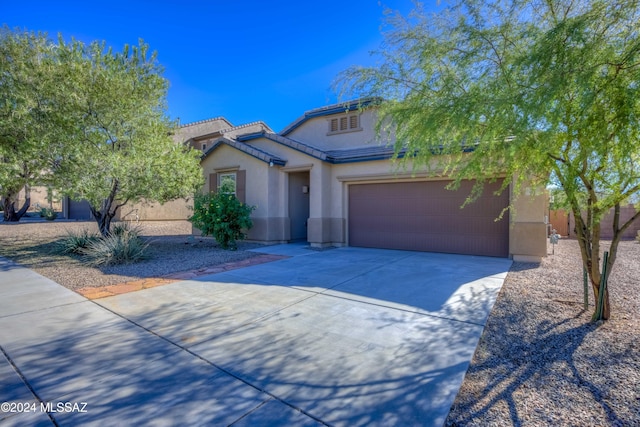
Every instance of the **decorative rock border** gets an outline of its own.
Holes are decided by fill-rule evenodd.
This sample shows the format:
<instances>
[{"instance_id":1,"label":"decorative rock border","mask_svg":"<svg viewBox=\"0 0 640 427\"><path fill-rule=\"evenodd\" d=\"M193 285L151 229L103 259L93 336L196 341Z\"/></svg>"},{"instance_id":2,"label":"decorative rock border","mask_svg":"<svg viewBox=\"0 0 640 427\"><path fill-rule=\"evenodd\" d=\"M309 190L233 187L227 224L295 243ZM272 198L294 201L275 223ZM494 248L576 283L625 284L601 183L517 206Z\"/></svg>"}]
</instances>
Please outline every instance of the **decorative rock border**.
<instances>
[{"instance_id":1,"label":"decorative rock border","mask_svg":"<svg viewBox=\"0 0 640 427\"><path fill-rule=\"evenodd\" d=\"M180 281L194 279L200 277L252 266L275 261L282 259L289 258L288 256L265 254L239 261L226 263L212 267L174 273L157 278L153 277L114 285L95 287L85 287L75 291L91 300L103 298L154 287L166 285Z\"/></svg>"}]
</instances>

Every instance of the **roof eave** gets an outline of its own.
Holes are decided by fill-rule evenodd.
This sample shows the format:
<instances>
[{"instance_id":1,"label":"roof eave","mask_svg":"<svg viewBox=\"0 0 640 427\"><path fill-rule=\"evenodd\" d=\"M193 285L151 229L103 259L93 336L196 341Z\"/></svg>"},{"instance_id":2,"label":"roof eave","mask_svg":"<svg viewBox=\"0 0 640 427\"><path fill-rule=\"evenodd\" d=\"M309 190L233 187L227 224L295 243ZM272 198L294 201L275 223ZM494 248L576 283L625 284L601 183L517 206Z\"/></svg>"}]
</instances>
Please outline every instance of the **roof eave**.
<instances>
[{"instance_id":1,"label":"roof eave","mask_svg":"<svg viewBox=\"0 0 640 427\"><path fill-rule=\"evenodd\" d=\"M272 166L272 165L285 166L287 161L265 151L253 147L241 145L243 143L223 138L212 145L201 157L201 161L202 161L223 144L235 149Z\"/></svg>"}]
</instances>

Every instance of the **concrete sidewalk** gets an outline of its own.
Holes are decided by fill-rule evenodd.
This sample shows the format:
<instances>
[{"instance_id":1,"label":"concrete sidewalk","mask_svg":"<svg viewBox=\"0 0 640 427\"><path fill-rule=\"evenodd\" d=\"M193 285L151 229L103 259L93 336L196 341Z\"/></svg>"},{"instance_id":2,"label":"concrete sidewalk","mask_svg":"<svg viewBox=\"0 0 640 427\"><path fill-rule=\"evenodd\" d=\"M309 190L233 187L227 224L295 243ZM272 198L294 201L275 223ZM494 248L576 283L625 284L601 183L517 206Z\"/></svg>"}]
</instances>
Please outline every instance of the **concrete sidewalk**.
<instances>
[{"instance_id":1,"label":"concrete sidewalk","mask_svg":"<svg viewBox=\"0 0 640 427\"><path fill-rule=\"evenodd\" d=\"M511 262L503 259L353 248L345 248L316 252L299 245L284 245L260 250L293 258L93 301L87 299L35 273L0 258L0 402L12 402L9 409L19 410L18 403L33 402L36 410L20 413L0 411L0 425L73 425L272 425L441 425L458 390L490 310Z\"/></svg>"}]
</instances>

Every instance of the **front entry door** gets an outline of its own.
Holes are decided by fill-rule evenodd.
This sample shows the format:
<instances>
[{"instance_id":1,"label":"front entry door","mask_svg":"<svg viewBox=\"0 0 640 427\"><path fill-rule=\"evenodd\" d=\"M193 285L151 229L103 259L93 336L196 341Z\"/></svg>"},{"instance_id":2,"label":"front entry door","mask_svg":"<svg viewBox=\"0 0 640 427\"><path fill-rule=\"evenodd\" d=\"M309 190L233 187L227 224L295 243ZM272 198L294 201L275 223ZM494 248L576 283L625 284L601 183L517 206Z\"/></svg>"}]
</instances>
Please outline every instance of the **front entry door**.
<instances>
[{"instance_id":1,"label":"front entry door","mask_svg":"<svg viewBox=\"0 0 640 427\"><path fill-rule=\"evenodd\" d=\"M307 221L309 217L309 208L310 204L309 199L309 182L310 182L308 170L307 172L301 172L289 173L289 207L290 229L290 241L303 240L307 241Z\"/></svg>"}]
</instances>

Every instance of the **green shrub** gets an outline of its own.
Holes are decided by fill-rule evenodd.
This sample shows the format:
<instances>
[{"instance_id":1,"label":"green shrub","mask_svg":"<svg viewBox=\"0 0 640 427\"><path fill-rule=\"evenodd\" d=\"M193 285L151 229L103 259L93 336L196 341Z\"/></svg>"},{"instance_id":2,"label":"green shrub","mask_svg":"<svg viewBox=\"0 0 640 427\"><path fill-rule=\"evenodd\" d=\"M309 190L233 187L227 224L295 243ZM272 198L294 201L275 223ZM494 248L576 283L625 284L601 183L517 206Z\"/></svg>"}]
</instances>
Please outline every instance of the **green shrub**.
<instances>
[{"instance_id":1,"label":"green shrub","mask_svg":"<svg viewBox=\"0 0 640 427\"><path fill-rule=\"evenodd\" d=\"M242 203L232 194L224 192L222 187L219 192L214 194L204 194L196 195L194 199L194 213L189 219L193 226L201 230L202 234L206 236L213 236L222 248L235 250L237 247L236 240L243 240L246 236L243 231L250 229L253 225L250 216L255 207Z\"/></svg>"},{"instance_id":2,"label":"green shrub","mask_svg":"<svg viewBox=\"0 0 640 427\"><path fill-rule=\"evenodd\" d=\"M45 208L40 209L40 217L42 217L48 220L52 221L56 219L57 217L57 212L50 208Z\"/></svg>"},{"instance_id":3,"label":"green shrub","mask_svg":"<svg viewBox=\"0 0 640 427\"><path fill-rule=\"evenodd\" d=\"M93 233L86 229L85 229L77 233L72 232L68 232L67 236L63 240L59 242L59 252L63 254L81 254L83 249L87 248L90 243L95 241L99 239L99 236L97 234Z\"/></svg>"},{"instance_id":4,"label":"green shrub","mask_svg":"<svg viewBox=\"0 0 640 427\"><path fill-rule=\"evenodd\" d=\"M83 257L83 261L90 266L107 266L111 265L131 263L142 260L146 258L145 252L148 246L136 233L125 229L116 233L112 232L108 237L101 237L89 243L85 248L81 249L81 253Z\"/></svg>"}]
</instances>

